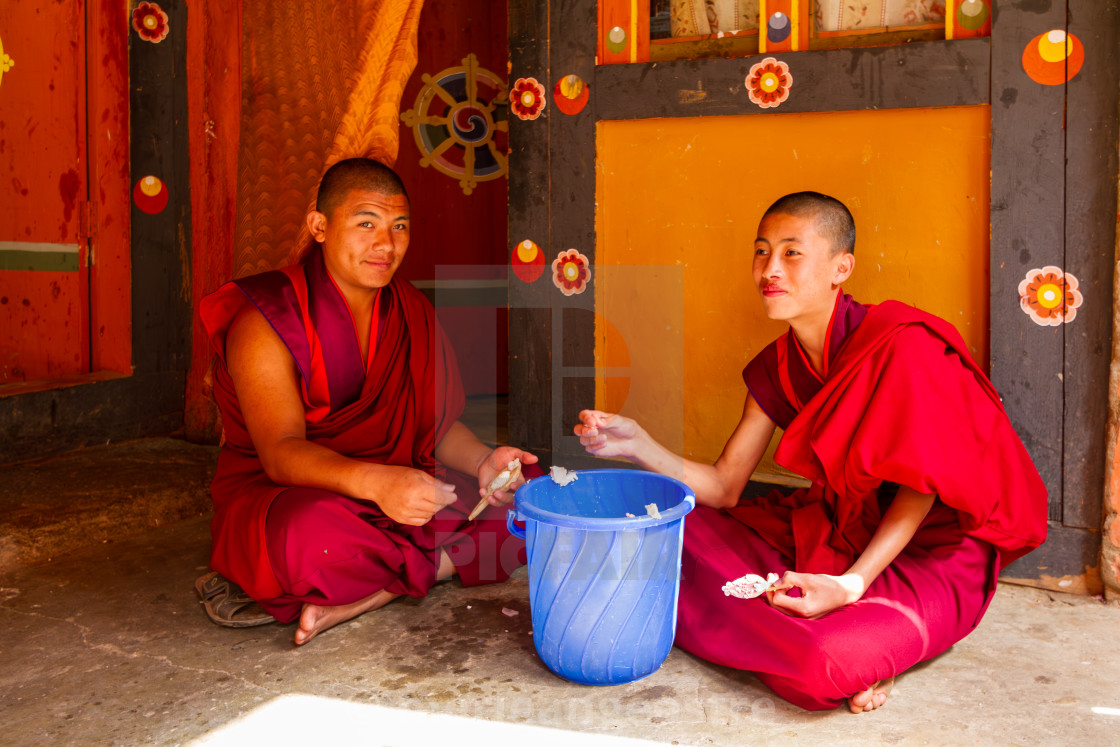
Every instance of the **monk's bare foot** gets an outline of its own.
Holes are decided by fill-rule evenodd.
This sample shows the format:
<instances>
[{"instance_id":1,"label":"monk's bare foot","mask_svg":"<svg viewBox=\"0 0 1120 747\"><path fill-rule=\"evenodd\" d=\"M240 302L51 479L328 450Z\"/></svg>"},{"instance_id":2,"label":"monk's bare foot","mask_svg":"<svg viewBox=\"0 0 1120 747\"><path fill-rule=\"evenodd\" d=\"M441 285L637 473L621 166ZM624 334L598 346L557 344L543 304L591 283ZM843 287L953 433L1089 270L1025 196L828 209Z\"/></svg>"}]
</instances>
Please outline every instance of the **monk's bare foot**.
<instances>
[{"instance_id":1,"label":"monk's bare foot","mask_svg":"<svg viewBox=\"0 0 1120 747\"><path fill-rule=\"evenodd\" d=\"M382 590L348 605L330 606L320 606L309 604L303 606L299 620L299 626L294 636L294 644L303 645L320 633L336 625L370 611L375 610L387 604L400 595ZM443 580L454 575L455 569L446 552L441 551L439 568L437 570L437 580Z\"/></svg>"},{"instance_id":2,"label":"monk's bare foot","mask_svg":"<svg viewBox=\"0 0 1120 747\"><path fill-rule=\"evenodd\" d=\"M309 604L304 604L299 620L299 626L294 637L294 644L303 645L320 633L340 623L344 622L364 613L381 607L399 596L383 590L348 605L332 606L320 606Z\"/></svg>"},{"instance_id":3,"label":"monk's bare foot","mask_svg":"<svg viewBox=\"0 0 1120 747\"><path fill-rule=\"evenodd\" d=\"M441 581L449 579L456 573L455 568L447 553L441 549L440 558L440 564L437 570L436 580Z\"/></svg>"},{"instance_id":4,"label":"monk's bare foot","mask_svg":"<svg viewBox=\"0 0 1120 747\"><path fill-rule=\"evenodd\" d=\"M854 713L869 712L882 706L894 684L894 677L881 681L849 698L849 708Z\"/></svg>"}]
</instances>

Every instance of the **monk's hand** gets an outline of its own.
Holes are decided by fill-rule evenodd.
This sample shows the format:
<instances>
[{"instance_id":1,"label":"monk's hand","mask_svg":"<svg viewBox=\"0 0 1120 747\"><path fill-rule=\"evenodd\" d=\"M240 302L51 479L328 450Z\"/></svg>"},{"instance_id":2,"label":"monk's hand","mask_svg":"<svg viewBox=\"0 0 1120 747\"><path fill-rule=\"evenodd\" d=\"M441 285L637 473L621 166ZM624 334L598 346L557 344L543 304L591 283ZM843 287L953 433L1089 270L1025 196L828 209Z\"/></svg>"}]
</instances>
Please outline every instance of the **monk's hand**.
<instances>
[{"instance_id":1,"label":"monk's hand","mask_svg":"<svg viewBox=\"0 0 1120 747\"><path fill-rule=\"evenodd\" d=\"M479 497L487 499L490 505L496 506L510 503L513 499L515 491L526 482L520 467L517 471L516 478L501 488L491 491L490 487L497 476L508 469L509 464L515 460L520 460L521 466L538 463L538 458L534 455L511 446L499 446L492 451L480 465L478 470L479 488Z\"/></svg>"},{"instance_id":2,"label":"monk's hand","mask_svg":"<svg viewBox=\"0 0 1120 747\"><path fill-rule=\"evenodd\" d=\"M582 410L579 415L581 423L574 427L574 432L579 438L581 444L589 454L602 457L632 457L636 449L636 440L644 433L636 421L620 415L607 413L596 410Z\"/></svg>"},{"instance_id":3,"label":"monk's hand","mask_svg":"<svg viewBox=\"0 0 1120 747\"><path fill-rule=\"evenodd\" d=\"M423 526L438 512L456 501L455 489L453 485L445 483L422 471L415 468L379 465L377 498L373 499L385 515L402 525Z\"/></svg>"},{"instance_id":4,"label":"monk's hand","mask_svg":"<svg viewBox=\"0 0 1120 747\"><path fill-rule=\"evenodd\" d=\"M836 576L824 574L809 574L786 571L782 577L766 594L767 599L772 606L789 615L812 619L820 617L840 607L858 600L862 595L864 588L863 578L855 574ZM790 596L790 590L799 589L800 596Z\"/></svg>"}]
</instances>

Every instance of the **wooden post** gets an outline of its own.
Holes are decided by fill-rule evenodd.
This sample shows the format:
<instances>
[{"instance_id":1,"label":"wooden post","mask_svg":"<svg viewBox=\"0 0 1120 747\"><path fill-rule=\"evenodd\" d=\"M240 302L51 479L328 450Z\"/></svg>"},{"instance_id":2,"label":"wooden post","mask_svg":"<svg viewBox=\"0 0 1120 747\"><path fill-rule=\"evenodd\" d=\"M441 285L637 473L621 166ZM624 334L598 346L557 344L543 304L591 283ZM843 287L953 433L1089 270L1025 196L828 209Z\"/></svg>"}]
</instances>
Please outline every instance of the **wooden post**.
<instances>
[{"instance_id":1,"label":"wooden post","mask_svg":"<svg viewBox=\"0 0 1120 747\"><path fill-rule=\"evenodd\" d=\"M759 9L759 53L802 51L809 49L810 7L810 0L760 0Z\"/></svg>"}]
</instances>

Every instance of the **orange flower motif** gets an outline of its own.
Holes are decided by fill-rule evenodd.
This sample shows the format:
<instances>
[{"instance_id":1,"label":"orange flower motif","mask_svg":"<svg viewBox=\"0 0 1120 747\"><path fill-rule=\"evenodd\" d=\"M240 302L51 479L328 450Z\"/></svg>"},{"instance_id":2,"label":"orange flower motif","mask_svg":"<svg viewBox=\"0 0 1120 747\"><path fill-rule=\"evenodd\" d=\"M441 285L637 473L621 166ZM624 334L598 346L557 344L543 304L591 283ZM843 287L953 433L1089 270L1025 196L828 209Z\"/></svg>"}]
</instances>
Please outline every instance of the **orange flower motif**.
<instances>
[{"instance_id":1,"label":"orange flower motif","mask_svg":"<svg viewBox=\"0 0 1120 747\"><path fill-rule=\"evenodd\" d=\"M1022 309L1039 326L1056 326L1074 321L1077 310L1083 303L1083 297L1078 288L1078 280L1072 275L1064 272L1056 266L1047 266L1028 271L1024 280L1020 282L1018 289Z\"/></svg>"},{"instance_id":2,"label":"orange flower motif","mask_svg":"<svg viewBox=\"0 0 1120 747\"><path fill-rule=\"evenodd\" d=\"M156 44L166 38L169 33L169 20L167 15L156 3L140 2L132 12L132 26L142 38Z\"/></svg>"},{"instance_id":3,"label":"orange flower motif","mask_svg":"<svg viewBox=\"0 0 1120 747\"><path fill-rule=\"evenodd\" d=\"M545 91L544 87L535 78L519 78L515 82L510 94L510 108L517 117L523 120L533 120L539 117L546 104Z\"/></svg>"},{"instance_id":4,"label":"orange flower motif","mask_svg":"<svg viewBox=\"0 0 1120 747\"><path fill-rule=\"evenodd\" d=\"M772 57L767 57L751 67L750 71L745 80L745 84L750 100L762 108L769 108L776 107L787 100L792 84L792 76L786 63L779 61Z\"/></svg>"},{"instance_id":5,"label":"orange flower motif","mask_svg":"<svg viewBox=\"0 0 1120 747\"><path fill-rule=\"evenodd\" d=\"M565 296L569 296L582 293L586 289L591 277L588 258L574 248L560 253L552 263L553 282Z\"/></svg>"}]
</instances>

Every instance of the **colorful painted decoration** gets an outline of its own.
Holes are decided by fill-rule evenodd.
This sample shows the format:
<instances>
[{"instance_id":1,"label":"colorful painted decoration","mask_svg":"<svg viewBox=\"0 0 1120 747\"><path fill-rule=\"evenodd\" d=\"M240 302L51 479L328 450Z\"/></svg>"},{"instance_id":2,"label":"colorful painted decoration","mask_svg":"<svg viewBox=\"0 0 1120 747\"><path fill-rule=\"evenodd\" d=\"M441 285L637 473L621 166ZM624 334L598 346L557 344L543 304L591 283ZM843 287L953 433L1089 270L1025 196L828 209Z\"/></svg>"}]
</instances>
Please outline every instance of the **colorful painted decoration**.
<instances>
[{"instance_id":1,"label":"colorful painted decoration","mask_svg":"<svg viewBox=\"0 0 1120 747\"><path fill-rule=\"evenodd\" d=\"M547 101L544 87L534 78L520 78L515 82L510 94L510 108L517 117L522 120L536 120L545 108Z\"/></svg>"},{"instance_id":2,"label":"colorful painted decoration","mask_svg":"<svg viewBox=\"0 0 1120 747\"><path fill-rule=\"evenodd\" d=\"M583 110L589 99L589 86L579 75L569 74L561 78L554 87L553 95L557 108L565 114L574 115Z\"/></svg>"},{"instance_id":3,"label":"colorful painted decoration","mask_svg":"<svg viewBox=\"0 0 1120 747\"><path fill-rule=\"evenodd\" d=\"M789 36L792 29L792 25L788 16L780 12L776 12L771 15L767 25L767 37L770 42L776 44L785 41Z\"/></svg>"},{"instance_id":4,"label":"colorful painted decoration","mask_svg":"<svg viewBox=\"0 0 1120 747\"><path fill-rule=\"evenodd\" d=\"M787 64L772 57L767 57L751 67L750 71L745 80L746 89L751 101L762 108L769 108L776 107L787 100L792 84L792 77Z\"/></svg>"},{"instance_id":5,"label":"colorful painted decoration","mask_svg":"<svg viewBox=\"0 0 1120 747\"><path fill-rule=\"evenodd\" d=\"M1024 70L1031 79L1037 83L1045 85L1060 85L1072 79L1080 70L1084 61L1084 49L1080 40L1075 36L1060 29L1055 29L1035 37L1027 44L1022 56L1022 63Z\"/></svg>"},{"instance_id":6,"label":"colorful painted decoration","mask_svg":"<svg viewBox=\"0 0 1120 747\"><path fill-rule=\"evenodd\" d=\"M621 53L626 49L628 37L625 30L619 26L615 26L608 31L606 38L606 45L609 50L614 53Z\"/></svg>"},{"instance_id":7,"label":"colorful painted decoration","mask_svg":"<svg viewBox=\"0 0 1120 747\"><path fill-rule=\"evenodd\" d=\"M138 180L133 190L133 199L138 209L147 214L157 214L165 208L169 201L169 191L163 181L157 177L149 175Z\"/></svg>"},{"instance_id":8,"label":"colorful painted decoration","mask_svg":"<svg viewBox=\"0 0 1120 747\"><path fill-rule=\"evenodd\" d=\"M159 43L169 35L169 19L167 15L158 4L150 2L140 2L132 13L132 26L141 38L153 43Z\"/></svg>"},{"instance_id":9,"label":"colorful painted decoration","mask_svg":"<svg viewBox=\"0 0 1120 747\"><path fill-rule=\"evenodd\" d=\"M970 31L975 31L981 28L990 17L990 10L986 2L982 0L963 0L957 10L957 20L961 27Z\"/></svg>"},{"instance_id":10,"label":"colorful painted decoration","mask_svg":"<svg viewBox=\"0 0 1120 747\"><path fill-rule=\"evenodd\" d=\"M1078 308L1083 304L1083 297L1078 288L1078 281L1072 274L1064 273L1058 266L1047 266L1028 271L1018 287L1022 310L1039 326L1056 326L1074 321Z\"/></svg>"},{"instance_id":11,"label":"colorful painted decoration","mask_svg":"<svg viewBox=\"0 0 1120 747\"><path fill-rule=\"evenodd\" d=\"M565 296L569 296L583 293L591 279L591 273L588 258L574 248L566 251L562 251L552 263L552 279L554 284Z\"/></svg>"},{"instance_id":12,"label":"colorful painted decoration","mask_svg":"<svg viewBox=\"0 0 1120 747\"><path fill-rule=\"evenodd\" d=\"M511 266L516 277L524 282L531 283L537 280L544 271L545 263L544 253L536 243L527 239L518 244L512 253Z\"/></svg>"},{"instance_id":13,"label":"colorful painted decoration","mask_svg":"<svg viewBox=\"0 0 1120 747\"><path fill-rule=\"evenodd\" d=\"M15 63L13 58L4 52L3 47L2 40L0 40L0 82L2 82L3 74L11 70Z\"/></svg>"},{"instance_id":14,"label":"colorful painted decoration","mask_svg":"<svg viewBox=\"0 0 1120 747\"><path fill-rule=\"evenodd\" d=\"M463 65L445 69L434 76L425 74L414 107L400 115L404 124L413 129L416 143L422 154L420 161L422 167L430 167L457 180L465 195L470 195L480 182L501 178L507 174L508 165L506 133L508 129L504 82L494 73L478 66L477 58L472 53L462 60Z\"/></svg>"}]
</instances>

